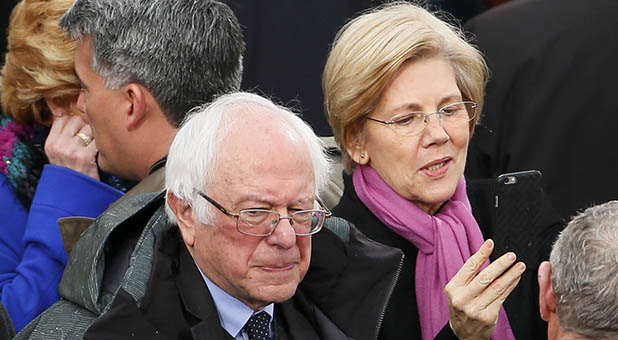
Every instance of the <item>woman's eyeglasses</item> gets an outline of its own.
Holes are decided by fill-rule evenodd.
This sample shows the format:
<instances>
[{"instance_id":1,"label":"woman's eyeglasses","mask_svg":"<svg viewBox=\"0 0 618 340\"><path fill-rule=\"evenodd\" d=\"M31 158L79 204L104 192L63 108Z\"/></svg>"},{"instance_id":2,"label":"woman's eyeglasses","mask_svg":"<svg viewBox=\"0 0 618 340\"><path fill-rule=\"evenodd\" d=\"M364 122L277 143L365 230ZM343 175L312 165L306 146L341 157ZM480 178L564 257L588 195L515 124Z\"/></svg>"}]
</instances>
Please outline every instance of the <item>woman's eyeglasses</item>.
<instances>
[{"instance_id":1,"label":"woman's eyeglasses","mask_svg":"<svg viewBox=\"0 0 618 340\"><path fill-rule=\"evenodd\" d=\"M407 136L419 134L423 131L428 122L428 118L433 115L437 115L440 121L445 128L463 126L470 121L476 116L476 109L479 105L474 102L470 101L463 101L446 105L435 112L427 113L420 111L409 112L397 115L388 120L381 120L367 116L366 119L384 124L388 126L397 134L403 136Z\"/></svg>"}]
</instances>

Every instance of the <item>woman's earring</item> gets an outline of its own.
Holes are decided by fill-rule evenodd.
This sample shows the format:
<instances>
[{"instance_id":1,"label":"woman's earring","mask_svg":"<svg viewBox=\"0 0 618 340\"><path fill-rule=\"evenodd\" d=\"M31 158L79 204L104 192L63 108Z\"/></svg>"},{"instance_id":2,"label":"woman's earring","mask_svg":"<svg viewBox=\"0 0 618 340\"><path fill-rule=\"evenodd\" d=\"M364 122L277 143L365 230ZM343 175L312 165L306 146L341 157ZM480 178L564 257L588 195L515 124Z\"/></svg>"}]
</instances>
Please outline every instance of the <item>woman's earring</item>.
<instances>
[{"instance_id":1,"label":"woman's earring","mask_svg":"<svg viewBox=\"0 0 618 340\"><path fill-rule=\"evenodd\" d=\"M365 158L365 153L363 150L360 155L360 158Z\"/></svg>"}]
</instances>

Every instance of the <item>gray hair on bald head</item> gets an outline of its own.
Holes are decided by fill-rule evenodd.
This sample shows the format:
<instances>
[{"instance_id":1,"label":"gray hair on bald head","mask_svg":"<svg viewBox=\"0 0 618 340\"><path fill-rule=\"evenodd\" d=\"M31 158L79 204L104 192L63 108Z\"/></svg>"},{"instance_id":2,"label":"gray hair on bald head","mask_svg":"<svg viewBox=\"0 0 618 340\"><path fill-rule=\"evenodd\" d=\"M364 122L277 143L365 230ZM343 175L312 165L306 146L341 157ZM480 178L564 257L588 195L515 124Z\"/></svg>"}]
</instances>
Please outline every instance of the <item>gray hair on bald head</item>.
<instances>
[{"instance_id":1,"label":"gray hair on bald head","mask_svg":"<svg viewBox=\"0 0 618 340\"><path fill-rule=\"evenodd\" d=\"M212 211L210 206L194 189L206 191L213 182L221 142L241 119L245 119L244 113L250 111L252 118L267 119L284 131L297 136L305 149L298 152L306 152L312 162L316 197L326 187L331 169L330 160L326 154L324 142L313 131L311 127L296 114L286 108L277 105L268 99L251 93L239 92L221 96L211 104L196 108L190 113L178 132L170 148L166 165L166 190L191 205L201 223L208 224L212 222ZM177 222L168 202L165 207L170 221Z\"/></svg>"},{"instance_id":2,"label":"gray hair on bald head","mask_svg":"<svg viewBox=\"0 0 618 340\"><path fill-rule=\"evenodd\" d=\"M618 201L611 201L604 204L588 208L573 219L560 235L553 248L550 258L552 266L552 283L556 299L557 311L561 326L565 331L596 339L607 338L618 338Z\"/></svg>"},{"instance_id":3,"label":"gray hair on bald head","mask_svg":"<svg viewBox=\"0 0 618 340\"><path fill-rule=\"evenodd\" d=\"M74 39L82 40L85 35L92 36L92 67L105 81L106 87L116 89L130 83L138 83L144 86L151 92L172 125L178 126L189 109L210 101L222 94L238 90L241 79L244 44L239 23L229 7L221 2L206 0L77 0L72 7L62 18L60 23Z\"/></svg>"}]
</instances>

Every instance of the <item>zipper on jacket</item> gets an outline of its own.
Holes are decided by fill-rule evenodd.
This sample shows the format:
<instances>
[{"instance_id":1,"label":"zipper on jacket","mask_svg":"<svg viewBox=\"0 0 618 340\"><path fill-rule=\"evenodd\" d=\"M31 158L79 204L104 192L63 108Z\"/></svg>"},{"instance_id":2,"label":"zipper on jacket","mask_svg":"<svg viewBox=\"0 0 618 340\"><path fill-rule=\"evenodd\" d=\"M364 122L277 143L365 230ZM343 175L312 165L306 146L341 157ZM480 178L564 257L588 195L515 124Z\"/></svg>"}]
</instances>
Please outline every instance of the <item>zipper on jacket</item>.
<instances>
[{"instance_id":1,"label":"zipper on jacket","mask_svg":"<svg viewBox=\"0 0 618 340\"><path fill-rule=\"evenodd\" d=\"M384 317L385 312L390 300L392 294L401 272L403 265L405 255L404 255L402 251L398 267L394 277L390 284L388 291L388 295L383 305L379 316L378 323L375 330L375 335L374 339L378 340L379 333Z\"/></svg>"}]
</instances>

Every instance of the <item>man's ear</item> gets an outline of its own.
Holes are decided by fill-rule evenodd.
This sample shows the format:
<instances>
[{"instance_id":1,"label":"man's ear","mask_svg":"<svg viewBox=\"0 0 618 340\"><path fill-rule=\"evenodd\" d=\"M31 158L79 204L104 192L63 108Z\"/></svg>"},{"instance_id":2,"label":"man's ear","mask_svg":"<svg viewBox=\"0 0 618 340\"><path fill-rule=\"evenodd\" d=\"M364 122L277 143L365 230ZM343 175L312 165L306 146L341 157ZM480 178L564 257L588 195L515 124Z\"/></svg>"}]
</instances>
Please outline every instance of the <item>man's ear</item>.
<instances>
[{"instance_id":1,"label":"man's ear","mask_svg":"<svg viewBox=\"0 0 618 340\"><path fill-rule=\"evenodd\" d=\"M545 321L549 321L552 314L556 313L556 305L555 298L552 281L552 271L551 262L545 261L540 264L538 271L539 295L539 300L540 312L541 318Z\"/></svg>"},{"instance_id":2,"label":"man's ear","mask_svg":"<svg viewBox=\"0 0 618 340\"><path fill-rule=\"evenodd\" d=\"M167 194L167 201L177 220L177 223L184 241L188 247L193 247L195 240L195 232L198 222L196 218L194 217L192 207L187 203L173 194L172 192L168 191Z\"/></svg>"},{"instance_id":3,"label":"man's ear","mask_svg":"<svg viewBox=\"0 0 618 340\"><path fill-rule=\"evenodd\" d=\"M126 98L130 104L130 109L127 115L127 131L131 131L137 129L143 122L146 116L148 95L147 90L142 86L136 83L130 83L124 87L124 94Z\"/></svg>"},{"instance_id":4,"label":"man's ear","mask_svg":"<svg viewBox=\"0 0 618 340\"><path fill-rule=\"evenodd\" d=\"M350 157L354 162L358 164L363 165L367 164L369 160L369 155L364 146L364 137L361 128L351 128L345 136L345 148Z\"/></svg>"}]
</instances>

